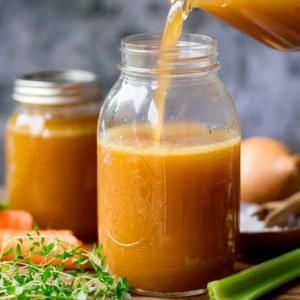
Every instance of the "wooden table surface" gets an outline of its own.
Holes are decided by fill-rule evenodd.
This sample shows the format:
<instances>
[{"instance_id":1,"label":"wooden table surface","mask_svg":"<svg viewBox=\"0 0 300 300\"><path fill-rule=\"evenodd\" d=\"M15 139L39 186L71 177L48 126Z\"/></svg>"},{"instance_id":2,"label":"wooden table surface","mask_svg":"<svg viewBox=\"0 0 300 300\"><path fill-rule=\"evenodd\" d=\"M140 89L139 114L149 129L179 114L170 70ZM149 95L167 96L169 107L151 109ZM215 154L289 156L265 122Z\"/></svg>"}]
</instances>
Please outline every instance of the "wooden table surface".
<instances>
[{"instance_id":1,"label":"wooden table surface","mask_svg":"<svg viewBox=\"0 0 300 300\"><path fill-rule=\"evenodd\" d=\"M258 300L300 300L300 277L299 279L284 286L283 286L269 295L266 295L260 299ZM235 267L235 271L240 271L248 268L254 265L255 264L249 263L246 258L241 258L236 262ZM206 295L202 295L204 296L186 297L182 299L195 300L207 300L210 298ZM132 298L139 300L152 300L156 298L139 296L135 296ZM5 199L5 193L4 189L0 187L0 201ZM158 298L161 299L171 299L178 300L181 298ZM242 300L244 299L239 299Z\"/></svg>"}]
</instances>

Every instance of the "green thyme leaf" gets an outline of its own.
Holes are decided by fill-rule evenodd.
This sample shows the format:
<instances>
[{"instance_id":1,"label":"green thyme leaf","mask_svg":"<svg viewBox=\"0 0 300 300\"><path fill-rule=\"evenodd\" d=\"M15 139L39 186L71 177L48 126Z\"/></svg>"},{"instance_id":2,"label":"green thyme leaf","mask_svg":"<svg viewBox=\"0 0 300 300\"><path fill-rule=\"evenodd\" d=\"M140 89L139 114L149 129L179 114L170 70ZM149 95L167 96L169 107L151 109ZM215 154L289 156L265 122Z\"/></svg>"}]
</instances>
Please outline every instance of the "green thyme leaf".
<instances>
[{"instance_id":1,"label":"green thyme leaf","mask_svg":"<svg viewBox=\"0 0 300 300\"><path fill-rule=\"evenodd\" d=\"M16 244L15 250L16 254L15 258L9 261L0 261L0 300L9 297L13 297L18 300L43 299L78 299L80 300L106 298L123 299L128 295L130 288L125 278L120 279L112 276L107 270L104 259L102 255L102 246L96 247L90 252L77 246L73 246L62 241L55 237L51 243L47 243L46 239L40 235L37 226L33 235L29 234L13 239ZM59 259L63 262L69 259L78 270L66 270L63 263L57 265L46 263L38 265L32 262L32 255L46 256L48 261L52 259ZM27 254L22 253L22 244L25 240L32 243ZM1 256L6 256L13 253L15 248L11 247ZM61 253L54 253L56 248L62 249Z\"/></svg>"},{"instance_id":2,"label":"green thyme leaf","mask_svg":"<svg viewBox=\"0 0 300 300\"><path fill-rule=\"evenodd\" d=\"M2 254L3 257L7 256L13 253L13 249L11 246L7 251Z\"/></svg>"}]
</instances>

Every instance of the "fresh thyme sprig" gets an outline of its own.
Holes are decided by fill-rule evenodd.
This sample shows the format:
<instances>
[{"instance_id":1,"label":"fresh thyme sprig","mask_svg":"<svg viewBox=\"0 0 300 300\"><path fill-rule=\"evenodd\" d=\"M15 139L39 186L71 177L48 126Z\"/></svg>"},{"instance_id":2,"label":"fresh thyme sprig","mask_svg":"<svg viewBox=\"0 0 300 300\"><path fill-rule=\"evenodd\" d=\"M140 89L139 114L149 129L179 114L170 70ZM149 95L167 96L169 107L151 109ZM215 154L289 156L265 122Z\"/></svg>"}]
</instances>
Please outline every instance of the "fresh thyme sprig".
<instances>
[{"instance_id":1,"label":"fresh thyme sprig","mask_svg":"<svg viewBox=\"0 0 300 300\"><path fill-rule=\"evenodd\" d=\"M40 235L37 228L35 234L28 234L24 236L16 237L2 248L1 258L15 253L14 258L8 261L0 261L0 299L8 299L10 298L23 300L32 299L79 299L77 300L109 298L122 299L129 297L129 287L126 278L117 279L110 275L107 269L102 253L102 247L94 247L93 251L88 251L78 246L74 246L67 243L54 237L49 244L46 238ZM25 256L22 250L22 243L30 241L31 246ZM45 258L42 264L35 264L32 258L34 256L40 256ZM71 260L75 270L66 270L64 263ZM54 251L59 248L61 251ZM7 245L13 245L8 248ZM52 263L54 260L56 264Z\"/></svg>"}]
</instances>

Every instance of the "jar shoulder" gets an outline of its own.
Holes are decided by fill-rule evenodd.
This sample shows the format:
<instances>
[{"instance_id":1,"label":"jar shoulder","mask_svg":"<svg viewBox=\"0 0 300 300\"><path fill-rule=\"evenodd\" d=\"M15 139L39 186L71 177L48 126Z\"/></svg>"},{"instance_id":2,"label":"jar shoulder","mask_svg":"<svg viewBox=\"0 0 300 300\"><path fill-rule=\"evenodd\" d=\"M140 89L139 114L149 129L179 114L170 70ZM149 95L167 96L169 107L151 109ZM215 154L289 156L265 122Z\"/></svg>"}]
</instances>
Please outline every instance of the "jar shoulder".
<instances>
[{"instance_id":1,"label":"jar shoulder","mask_svg":"<svg viewBox=\"0 0 300 300\"><path fill-rule=\"evenodd\" d=\"M164 111L163 113L164 123L200 123L211 128L229 128L234 126L235 130L239 131L239 120L235 104L223 83L216 75L202 78L186 78L173 80L166 83L168 87L166 91L163 106ZM157 92L159 87L157 80L137 80L137 78L127 78L121 76L106 97L100 116L100 131L117 126L143 123L155 127L158 121L159 115L158 96Z\"/></svg>"}]
</instances>

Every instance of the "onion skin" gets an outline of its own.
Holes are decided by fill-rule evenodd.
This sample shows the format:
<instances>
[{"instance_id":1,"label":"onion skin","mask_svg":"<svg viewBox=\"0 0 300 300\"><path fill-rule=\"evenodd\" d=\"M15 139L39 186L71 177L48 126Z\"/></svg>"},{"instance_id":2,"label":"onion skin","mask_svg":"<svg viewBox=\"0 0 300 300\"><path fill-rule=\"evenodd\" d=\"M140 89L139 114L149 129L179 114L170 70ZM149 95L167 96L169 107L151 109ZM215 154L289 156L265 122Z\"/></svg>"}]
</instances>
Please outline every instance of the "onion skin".
<instances>
[{"instance_id":1,"label":"onion skin","mask_svg":"<svg viewBox=\"0 0 300 300\"><path fill-rule=\"evenodd\" d=\"M288 197L296 192L300 190L300 156L292 154L290 150L283 144L275 139L267 137L251 137L242 141L241 146L241 201L261 204L270 201L281 200Z\"/></svg>"}]
</instances>

